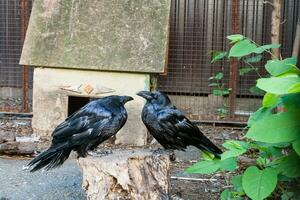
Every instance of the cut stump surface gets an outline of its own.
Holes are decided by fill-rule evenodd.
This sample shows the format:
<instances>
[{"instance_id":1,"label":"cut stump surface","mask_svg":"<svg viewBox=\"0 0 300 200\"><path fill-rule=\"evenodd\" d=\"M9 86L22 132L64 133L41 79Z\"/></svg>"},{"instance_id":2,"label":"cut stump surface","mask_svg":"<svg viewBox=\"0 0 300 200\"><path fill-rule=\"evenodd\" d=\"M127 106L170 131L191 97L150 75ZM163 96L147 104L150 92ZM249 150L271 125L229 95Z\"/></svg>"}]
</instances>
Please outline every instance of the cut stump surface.
<instances>
[{"instance_id":1,"label":"cut stump surface","mask_svg":"<svg viewBox=\"0 0 300 200\"><path fill-rule=\"evenodd\" d=\"M79 164L83 173L83 187L87 194L87 199L107 200L108 199L153 200L162 200L169 199L168 194L168 177L170 162L168 153L153 153L152 151L144 149L135 149L133 150L113 150L112 154L103 155L89 156L85 158L79 158Z\"/></svg>"}]
</instances>

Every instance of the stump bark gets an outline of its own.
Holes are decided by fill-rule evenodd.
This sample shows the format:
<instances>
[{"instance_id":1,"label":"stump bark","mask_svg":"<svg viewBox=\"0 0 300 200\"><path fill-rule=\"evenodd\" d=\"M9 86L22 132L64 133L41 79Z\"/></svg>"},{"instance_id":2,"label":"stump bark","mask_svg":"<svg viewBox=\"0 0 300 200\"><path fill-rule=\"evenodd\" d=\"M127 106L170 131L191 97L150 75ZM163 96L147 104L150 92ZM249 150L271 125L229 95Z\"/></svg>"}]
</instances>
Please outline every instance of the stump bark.
<instances>
[{"instance_id":1,"label":"stump bark","mask_svg":"<svg viewBox=\"0 0 300 200\"><path fill-rule=\"evenodd\" d=\"M83 173L83 187L87 194L87 199L108 200L112 199L129 200L162 200L169 199L168 194L168 175L170 163L169 156L167 153L154 153L149 150L140 149L138 150L114 150L111 154L100 156L89 156L85 158L80 158L78 161Z\"/></svg>"}]
</instances>

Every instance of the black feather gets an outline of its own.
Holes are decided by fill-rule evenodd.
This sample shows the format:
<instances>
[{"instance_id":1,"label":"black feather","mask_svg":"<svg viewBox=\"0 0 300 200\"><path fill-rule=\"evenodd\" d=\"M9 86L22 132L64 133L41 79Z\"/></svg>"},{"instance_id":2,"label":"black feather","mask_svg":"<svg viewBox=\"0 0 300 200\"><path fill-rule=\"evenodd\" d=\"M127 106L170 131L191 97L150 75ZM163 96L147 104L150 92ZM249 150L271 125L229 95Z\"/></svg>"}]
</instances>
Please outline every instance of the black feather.
<instances>
[{"instance_id":1,"label":"black feather","mask_svg":"<svg viewBox=\"0 0 300 200\"><path fill-rule=\"evenodd\" d=\"M169 149L173 149L184 150L187 146L191 145L196 147L201 150L205 150L210 152L219 158L222 151L215 145L201 132L197 126L192 123L189 119L184 116L182 112L172 105L170 100L167 95L158 91L154 92L141 91L137 95L144 97L147 101L143 109L142 114L142 120L150 133L164 148Z\"/></svg>"},{"instance_id":2,"label":"black feather","mask_svg":"<svg viewBox=\"0 0 300 200\"><path fill-rule=\"evenodd\" d=\"M127 119L127 112L123 105L128 101L133 100L133 98L128 96L117 96L110 96L91 102L69 117L62 123L56 127L52 134L52 144L49 149L41 153L28 164L28 166L32 167L31 172L44 168L47 170L61 166L69 156L72 150L77 151L79 157L85 157L88 150L92 150L100 144L118 132L124 125Z\"/></svg>"}]
</instances>

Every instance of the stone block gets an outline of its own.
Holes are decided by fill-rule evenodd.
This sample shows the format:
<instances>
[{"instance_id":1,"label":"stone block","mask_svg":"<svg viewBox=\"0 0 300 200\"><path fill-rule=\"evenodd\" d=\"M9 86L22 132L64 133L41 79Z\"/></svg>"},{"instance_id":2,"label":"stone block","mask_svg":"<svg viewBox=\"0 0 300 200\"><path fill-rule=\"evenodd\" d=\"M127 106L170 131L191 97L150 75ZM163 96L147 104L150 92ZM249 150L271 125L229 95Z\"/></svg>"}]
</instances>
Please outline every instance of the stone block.
<instances>
[{"instance_id":1,"label":"stone block","mask_svg":"<svg viewBox=\"0 0 300 200\"><path fill-rule=\"evenodd\" d=\"M0 130L0 144L3 143L13 141L15 141L15 137L16 137L14 132L8 131Z\"/></svg>"},{"instance_id":2,"label":"stone block","mask_svg":"<svg viewBox=\"0 0 300 200\"><path fill-rule=\"evenodd\" d=\"M36 148L36 147L35 143L31 142L22 142L11 141L7 142L0 144L0 154L15 155L30 155L34 153Z\"/></svg>"}]
</instances>

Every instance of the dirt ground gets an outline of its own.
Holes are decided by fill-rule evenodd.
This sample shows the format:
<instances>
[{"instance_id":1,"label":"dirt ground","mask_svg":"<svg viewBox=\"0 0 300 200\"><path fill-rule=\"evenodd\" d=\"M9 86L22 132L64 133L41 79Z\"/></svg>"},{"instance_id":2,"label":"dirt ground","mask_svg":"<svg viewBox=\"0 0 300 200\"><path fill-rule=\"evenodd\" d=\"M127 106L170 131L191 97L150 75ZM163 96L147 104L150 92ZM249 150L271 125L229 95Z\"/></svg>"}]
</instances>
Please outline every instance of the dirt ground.
<instances>
[{"instance_id":1,"label":"dirt ground","mask_svg":"<svg viewBox=\"0 0 300 200\"><path fill-rule=\"evenodd\" d=\"M226 188L230 188L231 186L229 182L231 174L227 173L225 174L219 173L211 175L189 174L184 173L184 169L196 162L198 159L194 156L201 154L196 150L181 153L181 158L180 158L173 162L171 166L170 192L172 199L197 200L201 199L208 200L215 200L219 199L220 192L221 192ZM240 139L243 134L243 129L235 127L222 127L207 125L201 125L199 126L203 133L208 137L220 147L224 140L229 139ZM3 130L10 132L14 132L17 136L22 136L31 134L30 121L28 118L22 119L13 119L15 118L6 119L0 118L0 131ZM42 144L41 148L46 148ZM75 183L80 185L82 183Z\"/></svg>"},{"instance_id":2,"label":"dirt ground","mask_svg":"<svg viewBox=\"0 0 300 200\"><path fill-rule=\"evenodd\" d=\"M227 188L231 188L232 186L229 181L232 174L228 173L216 173L211 175L191 174L187 174L183 172L189 166L196 162L196 160L189 161L173 162L171 168L171 177L170 181L171 185L171 194L174 199L195 200L218 200L222 191ZM234 127L225 127L211 126L205 125L207 126L199 126L203 133L207 136L220 147L222 148L222 144L224 140L231 139L240 139L243 135L243 129Z\"/></svg>"}]
</instances>

